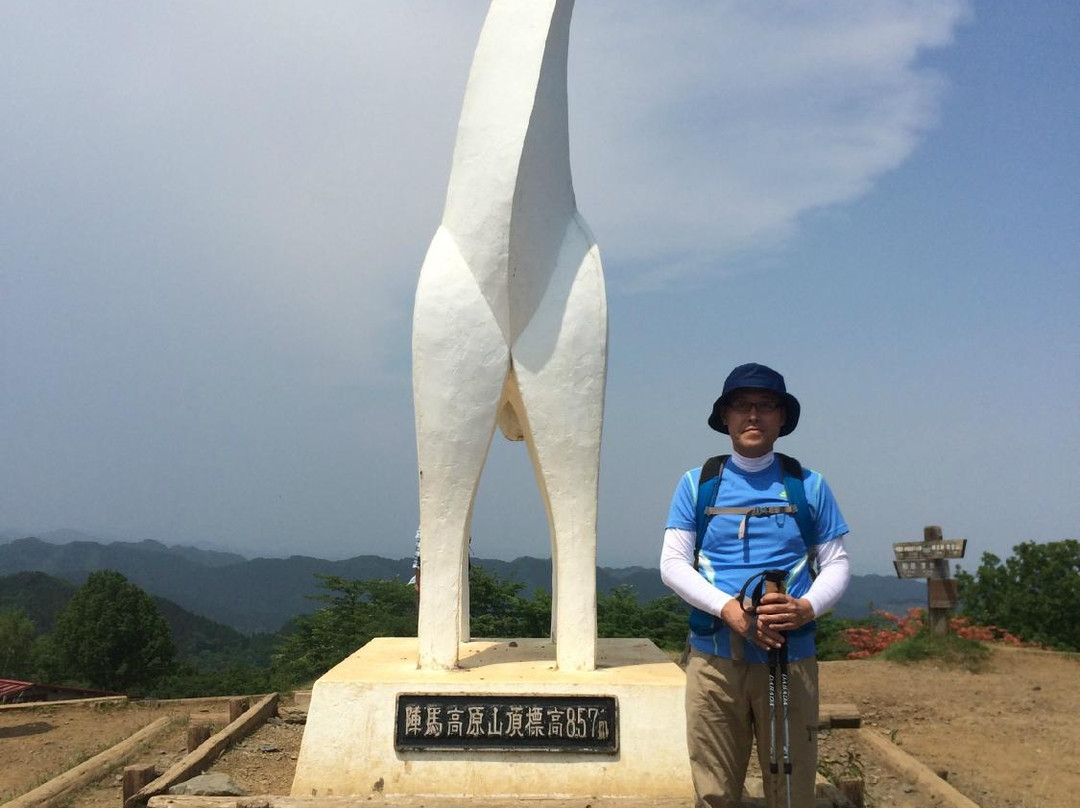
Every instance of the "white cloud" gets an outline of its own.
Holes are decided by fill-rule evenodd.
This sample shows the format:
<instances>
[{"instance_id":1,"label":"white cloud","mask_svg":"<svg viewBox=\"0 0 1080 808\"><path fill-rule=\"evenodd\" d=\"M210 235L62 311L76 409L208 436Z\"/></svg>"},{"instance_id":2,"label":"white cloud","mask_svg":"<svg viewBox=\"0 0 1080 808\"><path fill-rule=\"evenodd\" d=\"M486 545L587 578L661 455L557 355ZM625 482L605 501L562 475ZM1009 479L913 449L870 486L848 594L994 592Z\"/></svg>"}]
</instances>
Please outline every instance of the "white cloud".
<instances>
[{"instance_id":1,"label":"white cloud","mask_svg":"<svg viewBox=\"0 0 1080 808\"><path fill-rule=\"evenodd\" d=\"M81 14L66 5L7 5L6 149L9 202L47 240L57 278L91 270L99 296L126 301L226 332L235 324L274 321L270 339L310 341L310 348L377 371L380 343L408 306L419 263L441 209L456 119L468 63L486 3L398 1L353 3L115 4ZM655 268L609 279L615 290L697 271L734 251L774 244L809 210L852 200L907 157L935 117L942 81L917 63L926 49L946 44L965 11L963 0L693 3L596 0L578 5L572 44L572 138L579 195L607 255L622 264Z\"/></svg>"},{"instance_id":2,"label":"white cloud","mask_svg":"<svg viewBox=\"0 0 1080 808\"><path fill-rule=\"evenodd\" d=\"M909 2L852 2L723 2L687 4L677 9L652 3L581 4L578 22L585 22L574 41L575 167L585 214L622 261L656 267L632 279L611 278L611 283L648 287L672 275L692 273L739 249L768 247L784 237L806 211L850 201L870 189L877 178L903 163L935 120L944 82L939 75L919 64L928 49L945 45L967 13L964 0Z\"/></svg>"}]
</instances>

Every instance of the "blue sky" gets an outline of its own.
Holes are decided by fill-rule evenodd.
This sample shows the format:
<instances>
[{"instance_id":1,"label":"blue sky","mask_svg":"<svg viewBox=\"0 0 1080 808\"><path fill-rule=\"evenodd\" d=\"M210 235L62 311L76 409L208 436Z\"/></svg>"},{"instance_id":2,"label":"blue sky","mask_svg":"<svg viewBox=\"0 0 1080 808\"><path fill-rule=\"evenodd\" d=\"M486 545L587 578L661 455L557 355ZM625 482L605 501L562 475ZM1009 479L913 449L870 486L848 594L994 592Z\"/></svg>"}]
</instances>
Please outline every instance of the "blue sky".
<instances>
[{"instance_id":1,"label":"blue sky","mask_svg":"<svg viewBox=\"0 0 1080 808\"><path fill-rule=\"evenodd\" d=\"M579 0L572 29L570 76L571 147L578 204L597 236L605 266L611 331L600 501L599 562L655 566L670 494L680 473L726 447L704 422L729 368L749 360L780 368L804 408L799 430L778 446L828 477L852 529L850 548L856 572L891 572L891 542L918 538L928 523L969 542L968 569L985 550L1005 556L1016 542L1078 537L1080 499L1070 491L1080 474L1080 12L1075 2L991 3L954 0L647 3L636 0ZM9 537L69 528L104 537L221 547L255 555L409 555L417 516L409 347L412 300L421 260L440 217L465 78L487 4L482 0L312 3L7 2L0 6L0 532ZM474 553L490 557L549 554L546 522L525 452L495 437L474 517Z\"/></svg>"}]
</instances>

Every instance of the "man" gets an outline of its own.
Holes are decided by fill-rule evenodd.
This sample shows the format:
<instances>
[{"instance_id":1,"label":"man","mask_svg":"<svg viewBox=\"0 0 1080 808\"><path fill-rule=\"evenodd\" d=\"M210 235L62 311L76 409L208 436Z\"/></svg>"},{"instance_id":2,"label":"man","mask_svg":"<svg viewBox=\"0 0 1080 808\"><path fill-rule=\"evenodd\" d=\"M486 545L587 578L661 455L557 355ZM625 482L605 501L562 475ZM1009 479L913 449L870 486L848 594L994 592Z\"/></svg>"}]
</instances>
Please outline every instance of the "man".
<instances>
[{"instance_id":1,"label":"man","mask_svg":"<svg viewBox=\"0 0 1080 808\"><path fill-rule=\"evenodd\" d=\"M710 427L731 437L732 453L720 475L714 502L703 504L720 513L710 517L698 550L697 492L702 469L687 471L676 489L667 522L661 562L662 580L694 609L687 669L686 711L688 746L698 808L739 807L752 743L756 737L768 806L813 806L817 758L818 684L813 632L814 618L836 605L850 578L843 538L849 530L822 475L802 468L801 487L811 519L800 516L806 527L801 532L784 478L784 465L772 449L777 439L794 431L801 415L799 401L787 391L782 375L765 365L745 364L731 371L708 421ZM784 570L784 591L761 595L756 605L736 597L746 582L767 570ZM783 733L780 680L776 680L774 708L769 705L770 653L775 663L786 650L789 685L787 744ZM813 556L820 571L812 581L808 556ZM783 747L789 746L790 775L785 774ZM770 760L777 760L778 774L770 774Z\"/></svg>"},{"instance_id":2,"label":"man","mask_svg":"<svg viewBox=\"0 0 1080 808\"><path fill-rule=\"evenodd\" d=\"M420 590L421 568L420 539L421 537L419 527L418 526L415 537L415 544L414 557L412 566L413 574L408 583L408 585L414 586L418 595Z\"/></svg>"}]
</instances>

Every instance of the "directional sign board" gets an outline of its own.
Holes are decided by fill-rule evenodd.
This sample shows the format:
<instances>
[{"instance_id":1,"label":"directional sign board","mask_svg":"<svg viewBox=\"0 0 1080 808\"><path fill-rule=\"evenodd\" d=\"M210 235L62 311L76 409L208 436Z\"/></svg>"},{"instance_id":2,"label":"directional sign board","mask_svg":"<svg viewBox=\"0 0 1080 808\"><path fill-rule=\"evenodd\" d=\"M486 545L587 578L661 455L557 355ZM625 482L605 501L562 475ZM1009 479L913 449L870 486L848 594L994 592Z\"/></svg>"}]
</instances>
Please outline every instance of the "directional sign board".
<instances>
[{"instance_id":1,"label":"directional sign board","mask_svg":"<svg viewBox=\"0 0 1080 808\"><path fill-rule=\"evenodd\" d=\"M898 578L930 578L937 577L937 561L930 559L910 559L902 560L898 559L893 562Z\"/></svg>"},{"instance_id":2,"label":"directional sign board","mask_svg":"<svg viewBox=\"0 0 1080 808\"><path fill-rule=\"evenodd\" d=\"M898 560L964 558L967 539L959 539L957 540L944 540L928 542L898 542L893 544L895 557ZM929 577L927 576L907 576L911 577Z\"/></svg>"},{"instance_id":3,"label":"directional sign board","mask_svg":"<svg viewBox=\"0 0 1080 808\"><path fill-rule=\"evenodd\" d=\"M940 526L929 525L924 528L924 542L899 542L893 543L895 557L894 566L897 576L902 579L927 578L929 614L931 630L934 634L948 633L948 618L950 610L958 604L957 581L949 577L949 563L946 559L963 557L966 549L966 539L944 540Z\"/></svg>"}]
</instances>

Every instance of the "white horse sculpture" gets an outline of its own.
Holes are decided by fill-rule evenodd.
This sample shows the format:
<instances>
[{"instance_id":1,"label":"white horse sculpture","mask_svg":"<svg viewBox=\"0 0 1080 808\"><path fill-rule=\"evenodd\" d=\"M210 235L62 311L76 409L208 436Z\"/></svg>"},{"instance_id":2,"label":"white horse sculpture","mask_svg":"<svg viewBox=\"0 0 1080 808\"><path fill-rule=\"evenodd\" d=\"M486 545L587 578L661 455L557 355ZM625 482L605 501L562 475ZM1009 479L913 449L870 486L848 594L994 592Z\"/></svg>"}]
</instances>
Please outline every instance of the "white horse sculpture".
<instances>
[{"instance_id":1,"label":"white horse sculpture","mask_svg":"<svg viewBox=\"0 0 1080 808\"><path fill-rule=\"evenodd\" d=\"M560 670L592 670L596 662L595 542L599 459L606 367L607 319L603 274L595 241L577 210L570 172L566 88L567 51L573 0L493 0L472 64L457 136L445 210L422 267L416 296L413 331L413 374L420 483L421 554L423 562L419 625L419 663L421 668L442 669L457 667L460 642L468 640L468 541L474 499L496 423L508 438L526 442L548 516L553 554L553 636Z\"/></svg>"}]
</instances>

